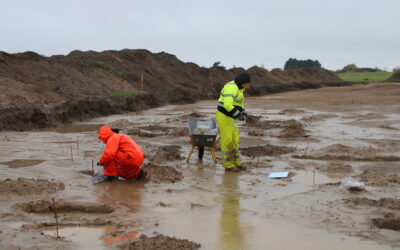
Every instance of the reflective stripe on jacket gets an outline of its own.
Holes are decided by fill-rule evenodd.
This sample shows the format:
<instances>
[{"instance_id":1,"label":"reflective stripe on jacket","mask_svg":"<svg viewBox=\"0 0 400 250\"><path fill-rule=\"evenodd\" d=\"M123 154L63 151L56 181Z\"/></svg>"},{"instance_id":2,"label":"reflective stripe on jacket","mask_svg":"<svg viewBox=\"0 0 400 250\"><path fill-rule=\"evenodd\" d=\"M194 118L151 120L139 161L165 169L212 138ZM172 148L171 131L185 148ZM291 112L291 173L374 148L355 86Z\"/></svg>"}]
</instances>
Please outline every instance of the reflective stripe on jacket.
<instances>
[{"instance_id":1,"label":"reflective stripe on jacket","mask_svg":"<svg viewBox=\"0 0 400 250\"><path fill-rule=\"evenodd\" d=\"M244 95L243 93L245 89L239 89L237 85L234 81L231 81L224 85L219 98L218 110L224 114L231 117L236 118L239 114L240 112L244 110Z\"/></svg>"}]
</instances>

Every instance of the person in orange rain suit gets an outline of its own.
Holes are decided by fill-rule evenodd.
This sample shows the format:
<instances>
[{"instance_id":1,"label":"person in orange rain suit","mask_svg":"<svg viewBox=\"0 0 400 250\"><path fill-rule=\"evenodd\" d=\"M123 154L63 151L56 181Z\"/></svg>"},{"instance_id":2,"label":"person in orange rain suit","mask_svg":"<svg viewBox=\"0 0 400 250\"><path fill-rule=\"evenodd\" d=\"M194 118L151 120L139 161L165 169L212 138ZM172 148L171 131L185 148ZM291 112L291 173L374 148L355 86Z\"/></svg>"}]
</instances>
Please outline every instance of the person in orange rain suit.
<instances>
[{"instance_id":1,"label":"person in orange rain suit","mask_svg":"<svg viewBox=\"0 0 400 250\"><path fill-rule=\"evenodd\" d=\"M144 155L140 147L133 139L128 136L123 134L119 134L115 132L109 126L105 125L100 128L98 136L98 140L99 139L106 144L103 155L102 155L98 164L104 166L104 175L112 178L108 178L108 181L115 179L119 176L125 179L129 179L133 178L140 179L144 174L141 168L144 159Z\"/></svg>"}]
</instances>

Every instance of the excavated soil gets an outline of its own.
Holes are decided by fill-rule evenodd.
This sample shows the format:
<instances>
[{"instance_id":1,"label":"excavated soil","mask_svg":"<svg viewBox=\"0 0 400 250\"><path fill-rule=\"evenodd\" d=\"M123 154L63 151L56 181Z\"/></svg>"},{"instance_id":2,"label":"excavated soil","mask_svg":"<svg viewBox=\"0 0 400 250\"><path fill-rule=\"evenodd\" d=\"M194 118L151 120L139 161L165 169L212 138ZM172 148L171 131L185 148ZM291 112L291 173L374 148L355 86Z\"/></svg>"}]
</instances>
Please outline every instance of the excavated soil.
<instances>
[{"instance_id":1,"label":"excavated soil","mask_svg":"<svg viewBox=\"0 0 400 250\"><path fill-rule=\"evenodd\" d=\"M251 157L270 156L276 156L284 154L287 154L295 151L295 148L291 147L280 146L267 144L268 145L259 146L255 146L251 147L243 148L240 149L241 154Z\"/></svg>"},{"instance_id":2,"label":"excavated soil","mask_svg":"<svg viewBox=\"0 0 400 250\"><path fill-rule=\"evenodd\" d=\"M150 163L143 166L143 170L145 171L145 175L146 175L145 179L151 182L160 183L167 182L174 183L182 180L183 176L182 172L179 171L172 167L168 166L161 166Z\"/></svg>"},{"instance_id":3,"label":"excavated soil","mask_svg":"<svg viewBox=\"0 0 400 250\"><path fill-rule=\"evenodd\" d=\"M74 202L62 200L56 200L56 208L57 212L66 213L96 213L107 214L111 213L115 210L111 205L105 204L92 203L84 202ZM54 208L53 205L52 200L41 200L37 201L34 201L26 203L17 204L16 206L26 212L31 213L41 213L54 212Z\"/></svg>"},{"instance_id":4,"label":"excavated soil","mask_svg":"<svg viewBox=\"0 0 400 250\"><path fill-rule=\"evenodd\" d=\"M393 172L383 171L380 169L368 169L359 174L354 177L363 182L367 185L374 186L379 186L383 187L388 186L396 186L400 184L400 174L398 173Z\"/></svg>"},{"instance_id":5,"label":"excavated soil","mask_svg":"<svg viewBox=\"0 0 400 250\"><path fill-rule=\"evenodd\" d=\"M147 137L149 138L163 136L169 135L170 136L186 136L190 133L188 133L188 128L184 127L171 127L156 125L151 125L147 126L135 128L128 130L128 134L131 135L136 135L142 137Z\"/></svg>"},{"instance_id":6,"label":"excavated soil","mask_svg":"<svg viewBox=\"0 0 400 250\"><path fill-rule=\"evenodd\" d=\"M146 50L133 50L126 49L119 51L88 52L74 51L65 56L44 57L32 52L12 54L0 52L0 101L0 130L22 130L47 127L63 124L78 120L84 120L97 116L121 113L128 111L138 111L168 104L176 104L191 103L204 99L216 99L223 85L234 78L244 68L237 68L226 70L220 67L205 68L192 63L184 63L173 55L164 52L158 53L152 53ZM278 72L271 72L255 66L247 70L256 84L245 93L252 95L257 95L325 86L341 86L350 84L344 82L333 72L323 69L297 69ZM187 116L195 117L196 113ZM140 81L143 75L144 81Z\"/></svg>"},{"instance_id":7,"label":"excavated soil","mask_svg":"<svg viewBox=\"0 0 400 250\"><path fill-rule=\"evenodd\" d=\"M378 155L376 148L370 147L362 147L358 148L344 145L340 144L334 144L327 147L322 148L318 151L303 155L294 155L293 158L303 159L326 160L337 160L360 161L400 161L400 157L396 156L388 156Z\"/></svg>"},{"instance_id":8,"label":"excavated soil","mask_svg":"<svg viewBox=\"0 0 400 250\"><path fill-rule=\"evenodd\" d=\"M160 162L164 162L173 161L181 159L181 157L182 147L177 145L170 145L166 146L161 146L156 150L155 154L149 157L149 158L151 161Z\"/></svg>"},{"instance_id":9,"label":"excavated soil","mask_svg":"<svg viewBox=\"0 0 400 250\"><path fill-rule=\"evenodd\" d=\"M51 194L61 190L65 189L64 183L56 182L51 181L42 179L35 179L19 178L15 180L7 179L0 182L0 194L6 196L13 195L17 195L24 196L36 194Z\"/></svg>"},{"instance_id":10,"label":"excavated soil","mask_svg":"<svg viewBox=\"0 0 400 250\"><path fill-rule=\"evenodd\" d=\"M16 160L4 162L0 162L0 165L6 165L11 168L15 168L28 167L40 164L41 163L45 161L43 160L32 160L18 159Z\"/></svg>"},{"instance_id":11,"label":"excavated soil","mask_svg":"<svg viewBox=\"0 0 400 250\"><path fill-rule=\"evenodd\" d=\"M289 115L296 114L300 114L304 113L304 110L294 109L285 109L281 111L277 114L282 115Z\"/></svg>"},{"instance_id":12,"label":"excavated soil","mask_svg":"<svg viewBox=\"0 0 400 250\"><path fill-rule=\"evenodd\" d=\"M331 177L337 176L338 177L342 176L346 176L354 172L351 166L342 162L332 162L321 166L318 166L315 168Z\"/></svg>"},{"instance_id":13,"label":"excavated soil","mask_svg":"<svg viewBox=\"0 0 400 250\"><path fill-rule=\"evenodd\" d=\"M200 248L202 246L199 244L188 240L176 239L178 238L163 235L159 235L151 237L145 235L141 235L138 239L130 243L119 246L120 249L125 249L134 250L138 249L155 250L168 250L172 249L181 250L195 250Z\"/></svg>"},{"instance_id":14,"label":"excavated soil","mask_svg":"<svg viewBox=\"0 0 400 250\"><path fill-rule=\"evenodd\" d=\"M373 217L372 222L375 226L379 228L392 230L399 231L400 231L400 218L374 218Z\"/></svg>"},{"instance_id":15,"label":"excavated soil","mask_svg":"<svg viewBox=\"0 0 400 250\"><path fill-rule=\"evenodd\" d=\"M301 121L311 123L315 122L324 121L324 120L337 117L337 115L333 114L322 114L318 115L315 115L302 117L301 120Z\"/></svg>"},{"instance_id":16,"label":"excavated soil","mask_svg":"<svg viewBox=\"0 0 400 250\"><path fill-rule=\"evenodd\" d=\"M278 137L283 138L289 138L302 137L306 137L310 136L308 135L310 131L303 129L303 127L301 126L290 126L292 127L288 127L282 130L278 136Z\"/></svg>"},{"instance_id":17,"label":"excavated soil","mask_svg":"<svg viewBox=\"0 0 400 250\"><path fill-rule=\"evenodd\" d=\"M390 198L381 198L378 200L370 199L366 197L357 197L353 198L345 199L345 203L351 205L360 206L364 206L364 205L368 206L372 206L381 208L385 208L397 210L400 210L400 199Z\"/></svg>"}]
</instances>

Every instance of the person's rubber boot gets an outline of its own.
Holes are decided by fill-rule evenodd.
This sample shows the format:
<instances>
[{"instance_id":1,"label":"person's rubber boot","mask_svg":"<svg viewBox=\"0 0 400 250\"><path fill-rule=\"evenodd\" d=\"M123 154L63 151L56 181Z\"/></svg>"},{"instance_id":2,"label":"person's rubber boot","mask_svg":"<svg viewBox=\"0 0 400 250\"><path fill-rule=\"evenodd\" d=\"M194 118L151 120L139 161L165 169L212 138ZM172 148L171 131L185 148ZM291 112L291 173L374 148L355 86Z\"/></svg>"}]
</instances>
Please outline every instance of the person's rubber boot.
<instances>
[{"instance_id":1,"label":"person's rubber boot","mask_svg":"<svg viewBox=\"0 0 400 250\"><path fill-rule=\"evenodd\" d=\"M238 167L234 167L240 171L247 171L247 168L243 166L236 166Z\"/></svg>"},{"instance_id":2,"label":"person's rubber boot","mask_svg":"<svg viewBox=\"0 0 400 250\"><path fill-rule=\"evenodd\" d=\"M141 169L136 179L139 180L144 180L146 177L146 172L142 169Z\"/></svg>"},{"instance_id":3,"label":"person's rubber boot","mask_svg":"<svg viewBox=\"0 0 400 250\"><path fill-rule=\"evenodd\" d=\"M231 167L233 168L225 168L225 172L239 172L240 170L235 167Z\"/></svg>"},{"instance_id":4,"label":"person's rubber boot","mask_svg":"<svg viewBox=\"0 0 400 250\"><path fill-rule=\"evenodd\" d=\"M105 180L106 182L110 182L118 180L118 176L106 176Z\"/></svg>"}]
</instances>

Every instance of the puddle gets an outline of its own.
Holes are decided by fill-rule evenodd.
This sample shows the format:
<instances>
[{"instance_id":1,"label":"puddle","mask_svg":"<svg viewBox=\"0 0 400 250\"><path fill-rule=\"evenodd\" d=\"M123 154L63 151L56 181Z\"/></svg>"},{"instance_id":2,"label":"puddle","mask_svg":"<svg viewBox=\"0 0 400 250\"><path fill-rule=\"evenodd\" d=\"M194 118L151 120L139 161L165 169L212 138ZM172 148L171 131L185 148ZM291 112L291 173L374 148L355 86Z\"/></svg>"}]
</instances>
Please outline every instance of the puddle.
<instances>
[{"instance_id":1,"label":"puddle","mask_svg":"<svg viewBox=\"0 0 400 250\"><path fill-rule=\"evenodd\" d=\"M105 236L106 233L114 232L117 228L114 226L60 226L58 230L59 236L63 238L76 244L76 249L108 249L107 244L112 243L119 242L127 240L136 238L139 233L133 231L117 235L109 236ZM45 227L40 229L44 234L56 237L56 227Z\"/></svg>"},{"instance_id":2,"label":"puddle","mask_svg":"<svg viewBox=\"0 0 400 250\"><path fill-rule=\"evenodd\" d=\"M34 160L22 159L18 159L16 160L5 162L0 162L1 165L6 165L11 168L16 168L27 167L37 165L45 161L43 160Z\"/></svg>"}]
</instances>

